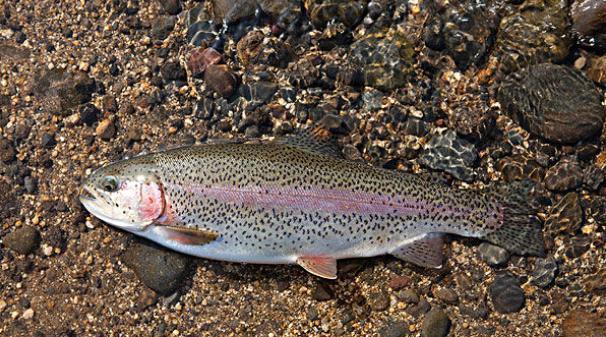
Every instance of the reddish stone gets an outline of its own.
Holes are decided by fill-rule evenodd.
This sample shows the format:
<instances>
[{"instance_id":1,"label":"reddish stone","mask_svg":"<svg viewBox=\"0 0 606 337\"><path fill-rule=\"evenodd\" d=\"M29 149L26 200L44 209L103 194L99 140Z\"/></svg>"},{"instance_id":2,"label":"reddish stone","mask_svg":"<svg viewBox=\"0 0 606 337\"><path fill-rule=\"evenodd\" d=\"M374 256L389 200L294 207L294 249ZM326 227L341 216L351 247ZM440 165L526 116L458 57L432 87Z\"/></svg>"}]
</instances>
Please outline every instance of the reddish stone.
<instances>
[{"instance_id":1,"label":"reddish stone","mask_svg":"<svg viewBox=\"0 0 606 337\"><path fill-rule=\"evenodd\" d=\"M218 65L209 65L204 74L204 80L208 86L216 92L224 97L230 97L235 90L237 83L237 78L231 71L227 65Z\"/></svg>"},{"instance_id":2,"label":"reddish stone","mask_svg":"<svg viewBox=\"0 0 606 337\"><path fill-rule=\"evenodd\" d=\"M411 281L410 277L406 276L393 276L389 282L389 287L394 290L398 290L408 286L409 285Z\"/></svg>"},{"instance_id":3,"label":"reddish stone","mask_svg":"<svg viewBox=\"0 0 606 337\"><path fill-rule=\"evenodd\" d=\"M211 65L220 63L222 60L222 54L213 48L209 48L204 49L200 48L193 49L188 57L187 66L190 72L193 77L197 77L203 74L207 68Z\"/></svg>"}]
</instances>

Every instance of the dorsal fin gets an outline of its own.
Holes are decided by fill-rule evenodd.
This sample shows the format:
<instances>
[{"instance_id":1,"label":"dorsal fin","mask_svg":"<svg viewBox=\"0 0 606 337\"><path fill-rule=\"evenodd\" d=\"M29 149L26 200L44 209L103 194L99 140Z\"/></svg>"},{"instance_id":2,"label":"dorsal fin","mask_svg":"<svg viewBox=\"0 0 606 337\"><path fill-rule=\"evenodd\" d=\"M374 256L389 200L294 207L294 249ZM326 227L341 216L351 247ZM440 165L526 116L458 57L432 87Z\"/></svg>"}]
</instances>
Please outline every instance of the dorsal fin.
<instances>
[{"instance_id":1,"label":"dorsal fin","mask_svg":"<svg viewBox=\"0 0 606 337\"><path fill-rule=\"evenodd\" d=\"M439 268L442 266L443 258L443 254L442 250L443 246L443 238L444 234L440 233L428 233L411 242L404 244L390 253L397 258L414 264L419 266L426 267Z\"/></svg>"},{"instance_id":2,"label":"dorsal fin","mask_svg":"<svg viewBox=\"0 0 606 337\"><path fill-rule=\"evenodd\" d=\"M292 135L276 138L274 143L294 146L307 151L320 154L329 155L342 158L343 154L341 149L334 134L326 127L321 120L317 125L312 128L302 130Z\"/></svg>"}]
</instances>

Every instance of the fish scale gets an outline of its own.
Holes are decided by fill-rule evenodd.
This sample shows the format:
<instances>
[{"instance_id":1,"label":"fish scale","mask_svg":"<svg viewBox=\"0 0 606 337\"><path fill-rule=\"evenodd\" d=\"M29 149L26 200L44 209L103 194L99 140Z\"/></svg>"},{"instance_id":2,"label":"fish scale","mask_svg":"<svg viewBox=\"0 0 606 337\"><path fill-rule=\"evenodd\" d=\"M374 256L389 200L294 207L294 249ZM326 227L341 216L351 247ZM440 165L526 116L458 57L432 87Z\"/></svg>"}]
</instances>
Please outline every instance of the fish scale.
<instances>
[{"instance_id":1,"label":"fish scale","mask_svg":"<svg viewBox=\"0 0 606 337\"><path fill-rule=\"evenodd\" d=\"M161 188L163 197L163 217L132 231L175 250L204 258L251 263L298 263L313 273L326 277L336 277L328 266L338 259L392 254L410 262L430 266L438 266L437 258L441 258L441 234L446 233L482 238L502 245L519 253L537 253L537 225L529 220L532 215L524 197L525 187L508 187L499 190L493 189L482 192L456 189L424 180L414 175L374 167L364 163L345 160L312 148L278 143L264 144L223 144L186 147L129 159L100 169L89 178L90 191L108 177L117 177L122 181L132 179L150 179ZM210 241L195 245L187 240L196 233L216 233Z\"/></svg>"}]
</instances>

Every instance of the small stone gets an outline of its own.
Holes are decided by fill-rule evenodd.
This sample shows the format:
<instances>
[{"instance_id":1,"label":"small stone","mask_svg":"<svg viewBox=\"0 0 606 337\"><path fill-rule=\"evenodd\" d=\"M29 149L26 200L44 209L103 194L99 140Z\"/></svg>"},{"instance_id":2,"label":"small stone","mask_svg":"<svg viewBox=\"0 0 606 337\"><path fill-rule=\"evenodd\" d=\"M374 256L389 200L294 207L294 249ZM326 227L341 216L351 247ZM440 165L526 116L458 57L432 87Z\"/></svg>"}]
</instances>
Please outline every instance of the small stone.
<instances>
[{"instance_id":1,"label":"small stone","mask_svg":"<svg viewBox=\"0 0 606 337\"><path fill-rule=\"evenodd\" d=\"M606 55L598 58L592 59L589 68L586 72L587 77L593 81L600 84L606 84Z\"/></svg>"},{"instance_id":2,"label":"small stone","mask_svg":"<svg viewBox=\"0 0 606 337\"><path fill-rule=\"evenodd\" d=\"M578 309L571 312L565 317L562 323L563 337L578 337L582 336L587 337L606 337L606 319L598 314Z\"/></svg>"},{"instance_id":3,"label":"small stone","mask_svg":"<svg viewBox=\"0 0 606 337\"><path fill-rule=\"evenodd\" d=\"M399 322L390 322L379 331L379 336L384 337L400 337L407 336L409 332L407 324L403 322L397 321Z\"/></svg>"},{"instance_id":4,"label":"small stone","mask_svg":"<svg viewBox=\"0 0 606 337\"><path fill-rule=\"evenodd\" d=\"M22 44L27 39L26 35L22 31L18 31L15 35L15 41L20 44Z\"/></svg>"},{"instance_id":5,"label":"small stone","mask_svg":"<svg viewBox=\"0 0 606 337\"><path fill-rule=\"evenodd\" d=\"M250 91L252 100L260 102L265 103L269 102L274 95L278 89L278 85L274 83L267 81L258 81L250 85Z\"/></svg>"},{"instance_id":6,"label":"small stone","mask_svg":"<svg viewBox=\"0 0 606 337\"><path fill-rule=\"evenodd\" d=\"M88 126L91 126L98 121L98 120L101 115L101 111L93 104L84 104L80 109L80 121Z\"/></svg>"},{"instance_id":7,"label":"small stone","mask_svg":"<svg viewBox=\"0 0 606 337\"><path fill-rule=\"evenodd\" d=\"M392 277L389 282L389 287L394 290L399 290L408 286L411 282L411 280L409 276L403 275L397 275L393 277Z\"/></svg>"},{"instance_id":8,"label":"small stone","mask_svg":"<svg viewBox=\"0 0 606 337\"><path fill-rule=\"evenodd\" d=\"M169 61L162 66L160 70L162 76L165 82L178 81L184 81L188 78L185 71L178 62L174 61Z\"/></svg>"},{"instance_id":9,"label":"small stone","mask_svg":"<svg viewBox=\"0 0 606 337\"><path fill-rule=\"evenodd\" d=\"M321 282L317 282L316 286L312 292L312 296L315 300L320 301L325 301L329 300L333 298L333 292L331 288L327 285Z\"/></svg>"},{"instance_id":10,"label":"small stone","mask_svg":"<svg viewBox=\"0 0 606 337\"><path fill-rule=\"evenodd\" d=\"M601 97L594 84L579 71L568 67L552 64L539 64L522 70L509 76L502 84L498 92L498 100L503 108L517 122L531 133L553 142L569 144L594 137L599 134L605 119L605 110L601 103Z\"/></svg>"},{"instance_id":11,"label":"small stone","mask_svg":"<svg viewBox=\"0 0 606 337\"><path fill-rule=\"evenodd\" d=\"M203 74L210 65L217 64L222 61L222 54L213 48L207 48L205 49L197 48L192 50L188 58L187 67L193 77L197 77Z\"/></svg>"},{"instance_id":12,"label":"small stone","mask_svg":"<svg viewBox=\"0 0 606 337\"><path fill-rule=\"evenodd\" d=\"M7 139L3 138L0 138L0 160L5 163L9 163L16 159L16 152L12 143L12 142Z\"/></svg>"},{"instance_id":13,"label":"small stone","mask_svg":"<svg viewBox=\"0 0 606 337\"><path fill-rule=\"evenodd\" d=\"M31 308L27 309L23 312L22 318L26 320L31 320L34 316L34 310Z\"/></svg>"},{"instance_id":14,"label":"small stone","mask_svg":"<svg viewBox=\"0 0 606 337\"><path fill-rule=\"evenodd\" d=\"M389 308L390 302L390 300L388 294L384 291L378 291L369 294L367 299L368 303L373 311L383 311Z\"/></svg>"},{"instance_id":15,"label":"small stone","mask_svg":"<svg viewBox=\"0 0 606 337\"><path fill-rule=\"evenodd\" d=\"M444 131L446 132L435 134L424 147L423 151L419 159L420 163L436 170L443 170L451 174L456 178L465 181L472 181L475 175L473 171L469 166L473 165L476 161L478 157L478 153L473 144L457 136L455 132L451 130Z\"/></svg>"},{"instance_id":16,"label":"small stone","mask_svg":"<svg viewBox=\"0 0 606 337\"><path fill-rule=\"evenodd\" d=\"M230 68L226 65L218 65L215 64L208 66L204 74L204 80L206 84L216 92L222 96L226 98L231 96L234 92L237 85L238 80L236 76L231 72Z\"/></svg>"},{"instance_id":17,"label":"small stone","mask_svg":"<svg viewBox=\"0 0 606 337\"><path fill-rule=\"evenodd\" d=\"M170 14L171 15L176 15L180 13L182 9L181 6L180 0L158 0L158 1L166 13Z\"/></svg>"},{"instance_id":18,"label":"small stone","mask_svg":"<svg viewBox=\"0 0 606 337\"><path fill-rule=\"evenodd\" d=\"M5 300L0 299L0 313L2 313L7 307L8 306Z\"/></svg>"},{"instance_id":19,"label":"small stone","mask_svg":"<svg viewBox=\"0 0 606 337\"><path fill-rule=\"evenodd\" d=\"M128 246L123 256L123 260L126 265L133 269L135 273L144 284L155 291L161 294L171 294L181 286L191 262L191 258L187 256L165 249L149 242L135 242Z\"/></svg>"},{"instance_id":20,"label":"small stone","mask_svg":"<svg viewBox=\"0 0 606 337\"><path fill-rule=\"evenodd\" d=\"M96 135L102 139L104 140L108 140L112 139L116 132L116 129L114 123L109 119L103 119L105 120L101 121L95 130Z\"/></svg>"},{"instance_id":21,"label":"small stone","mask_svg":"<svg viewBox=\"0 0 606 337\"><path fill-rule=\"evenodd\" d=\"M535 267L531 274L532 278L532 283L538 286L543 288L547 287L553 283L556 274L558 270L558 266L557 263L553 257L550 257L542 259L537 259L535 263Z\"/></svg>"},{"instance_id":22,"label":"small stone","mask_svg":"<svg viewBox=\"0 0 606 337\"><path fill-rule=\"evenodd\" d=\"M545 228L556 233L565 232L573 235L580 229L583 222L583 211L581 207L578 193L570 192L561 199L550 209L548 217L545 224Z\"/></svg>"},{"instance_id":23,"label":"small stone","mask_svg":"<svg viewBox=\"0 0 606 337\"><path fill-rule=\"evenodd\" d=\"M488 289L489 296L493 304L495 310L501 313L507 313L518 312L523 308L525 300L525 295L523 290L520 286L519 281L513 275L508 272L505 272L497 275Z\"/></svg>"},{"instance_id":24,"label":"small stone","mask_svg":"<svg viewBox=\"0 0 606 337\"><path fill-rule=\"evenodd\" d=\"M546 188L553 191L564 192L573 189L575 189L580 186L583 180L583 173L580 166L576 160L564 158L546 172L544 183Z\"/></svg>"},{"instance_id":25,"label":"small stone","mask_svg":"<svg viewBox=\"0 0 606 337\"><path fill-rule=\"evenodd\" d=\"M571 6L572 30L577 37L580 43L586 47L596 49L602 51L606 49L606 23L604 19L606 16L606 3L602 0L579 0L573 2Z\"/></svg>"},{"instance_id":26,"label":"small stone","mask_svg":"<svg viewBox=\"0 0 606 337\"><path fill-rule=\"evenodd\" d=\"M40 242L40 234L36 228L27 225L16 229L12 232L6 235L3 239L3 244L10 249L20 254L28 254L35 250L38 246Z\"/></svg>"},{"instance_id":27,"label":"small stone","mask_svg":"<svg viewBox=\"0 0 606 337\"><path fill-rule=\"evenodd\" d=\"M239 59L247 68L254 65L266 65L284 68L286 67L293 57L293 52L288 44L275 37L271 37L265 36L261 31L251 31L240 40L237 45L237 54Z\"/></svg>"},{"instance_id":28,"label":"small stone","mask_svg":"<svg viewBox=\"0 0 606 337\"><path fill-rule=\"evenodd\" d=\"M421 137L427 134L428 130L427 129L426 123L420 119L416 118L408 118L404 123L403 129L404 133L404 134L417 136Z\"/></svg>"},{"instance_id":29,"label":"small stone","mask_svg":"<svg viewBox=\"0 0 606 337\"><path fill-rule=\"evenodd\" d=\"M443 302L447 304L453 305L457 304L459 299L457 294L452 289L443 287L434 287L433 292L434 297L438 298L439 299Z\"/></svg>"},{"instance_id":30,"label":"small stone","mask_svg":"<svg viewBox=\"0 0 606 337\"><path fill-rule=\"evenodd\" d=\"M508 261L510 257L510 253L505 249L495 245L486 242L482 242L478 248L479 253L481 258L490 265L494 266L503 265Z\"/></svg>"},{"instance_id":31,"label":"small stone","mask_svg":"<svg viewBox=\"0 0 606 337\"><path fill-rule=\"evenodd\" d=\"M443 310L439 309L434 309L425 315L422 327L421 336L426 337L443 337L447 336L450 329L451 322L449 318Z\"/></svg>"},{"instance_id":32,"label":"small stone","mask_svg":"<svg viewBox=\"0 0 606 337\"><path fill-rule=\"evenodd\" d=\"M53 134L45 133L42 136L40 143L41 146L45 148L52 148L57 144Z\"/></svg>"},{"instance_id":33,"label":"small stone","mask_svg":"<svg viewBox=\"0 0 606 337\"><path fill-rule=\"evenodd\" d=\"M29 176L28 176L24 178L24 186L27 192L27 193L32 194L36 192L37 188L37 182L36 178Z\"/></svg>"},{"instance_id":34,"label":"small stone","mask_svg":"<svg viewBox=\"0 0 606 337\"><path fill-rule=\"evenodd\" d=\"M175 16L160 16L153 21L152 26L151 33L153 38L159 40L165 40L170 34L173 30L177 20Z\"/></svg>"},{"instance_id":35,"label":"small stone","mask_svg":"<svg viewBox=\"0 0 606 337\"><path fill-rule=\"evenodd\" d=\"M412 289L405 289L407 290L403 290L396 293L396 297L408 304L415 304L419 303L419 297L416 291Z\"/></svg>"}]
</instances>

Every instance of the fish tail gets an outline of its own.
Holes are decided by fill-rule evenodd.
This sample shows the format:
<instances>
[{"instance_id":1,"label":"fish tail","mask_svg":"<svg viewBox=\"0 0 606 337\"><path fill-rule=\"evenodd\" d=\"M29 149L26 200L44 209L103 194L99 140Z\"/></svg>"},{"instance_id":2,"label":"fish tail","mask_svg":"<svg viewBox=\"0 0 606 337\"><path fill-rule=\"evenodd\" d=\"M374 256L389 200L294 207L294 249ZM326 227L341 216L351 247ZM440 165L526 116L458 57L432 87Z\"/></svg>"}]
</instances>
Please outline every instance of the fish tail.
<instances>
[{"instance_id":1,"label":"fish tail","mask_svg":"<svg viewBox=\"0 0 606 337\"><path fill-rule=\"evenodd\" d=\"M499 224L496 229L480 237L482 239L495 244L515 254L544 256L545 252L541 222L536 215L536 207L534 206L532 194L535 185L529 181L521 181L506 185L495 187L488 192L492 199L496 201L496 208L500 218Z\"/></svg>"}]
</instances>

